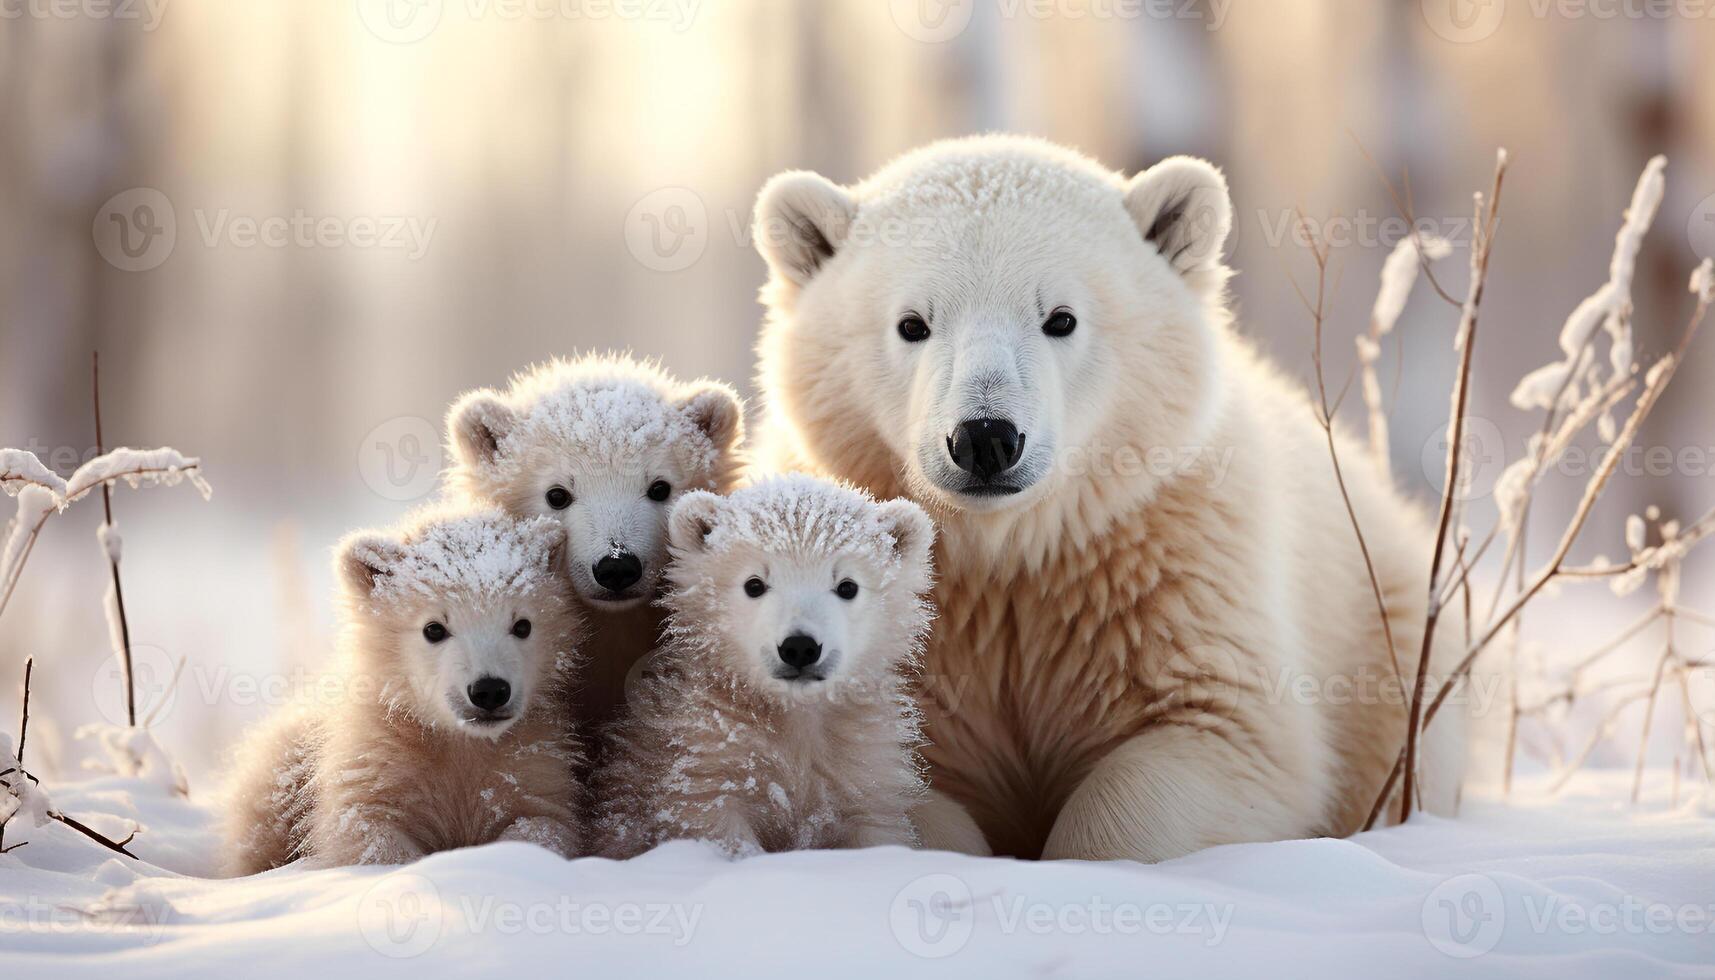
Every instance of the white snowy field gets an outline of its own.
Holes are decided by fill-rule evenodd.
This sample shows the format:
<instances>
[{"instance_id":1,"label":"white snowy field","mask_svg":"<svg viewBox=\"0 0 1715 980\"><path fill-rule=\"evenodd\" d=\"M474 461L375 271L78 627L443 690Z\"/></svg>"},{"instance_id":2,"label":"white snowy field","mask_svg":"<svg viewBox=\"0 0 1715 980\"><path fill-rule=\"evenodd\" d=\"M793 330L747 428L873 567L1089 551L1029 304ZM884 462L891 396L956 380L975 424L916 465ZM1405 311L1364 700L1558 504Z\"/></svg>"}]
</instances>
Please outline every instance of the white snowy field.
<instances>
[{"instance_id":1,"label":"white snowy field","mask_svg":"<svg viewBox=\"0 0 1715 980\"><path fill-rule=\"evenodd\" d=\"M693 842L672 844L631 862L564 861L530 845L510 843L434 855L410 866L308 871L287 868L245 880L211 880L213 813L149 782L108 777L47 787L56 806L105 832L122 834L137 820L136 861L113 854L58 824L8 829L7 843L29 842L0 859L0 977L150 977L217 974L268 977L483 977L535 968L575 976L775 976L810 969L825 977L1244 975L1334 976L1353 971L1411 977L1462 974L1553 977L1715 976L1715 800L1708 792L1672 807L1666 773L1652 777L1643 805L1629 806L1629 771L1584 773L1550 802L1533 780L1516 788L1513 802L1469 799L1459 820L1425 818L1349 840L1311 840L1217 848L1164 864L1032 863L895 849L774 855L732 862Z\"/></svg>"}]
</instances>

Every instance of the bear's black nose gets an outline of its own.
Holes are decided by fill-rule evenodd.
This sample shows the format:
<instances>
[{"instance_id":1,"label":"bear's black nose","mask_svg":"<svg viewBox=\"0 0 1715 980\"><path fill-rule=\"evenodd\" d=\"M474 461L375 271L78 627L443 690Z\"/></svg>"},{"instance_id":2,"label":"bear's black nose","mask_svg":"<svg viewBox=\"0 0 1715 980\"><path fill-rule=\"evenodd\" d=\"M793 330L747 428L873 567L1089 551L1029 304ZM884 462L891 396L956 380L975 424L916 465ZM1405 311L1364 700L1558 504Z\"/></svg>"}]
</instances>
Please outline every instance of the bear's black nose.
<instances>
[{"instance_id":1,"label":"bear's black nose","mask_svg":"<svg viewBox=\"0 0 1715 980\"><path fill-rule=\"evenodd\" d=\"M1012 423L1005 419L972 419L960 424L948 438L948 448L951 458L960 469L986 482L1003 473L1016 464L1022 456L1025 438Z\"/></svg>"},{"instance_id":2,"label":"bear's black nose","mask_svg":"<svg viewBox=\"0 0 1715 980\"><path fill-rule=\"evenodd\" d=\"M642 576L642 562L634 555L627 552L616 552L605 556L593 564L592 575L599 586L612 592L621 592L638 582Z\"/></svg>"},{"instance_id":3,"label":"bear's black nose","mask_svg":"<svg viewBox=\"0 0 1715 980\"><path fill-rule=\"evenodd\" d=\"M821 644L812 637L801 633L796 633L789 636L778 645L777 651L781 660L792 667L801 669L817 662L820 657L822 649Z\"/></svg>"},{"instance_id":4,"label":"bear's black nose","mask_svg":"<svg viewBox=\"0 0 1715 980\"><path fill-rule=\"evenodd\" d=\"M486 676L478 679L467 688L467 696L472 705L486 712L493 712L505 706L510 698L510 685L506 680L496 677Z\"/></svg>"}]
</instances>

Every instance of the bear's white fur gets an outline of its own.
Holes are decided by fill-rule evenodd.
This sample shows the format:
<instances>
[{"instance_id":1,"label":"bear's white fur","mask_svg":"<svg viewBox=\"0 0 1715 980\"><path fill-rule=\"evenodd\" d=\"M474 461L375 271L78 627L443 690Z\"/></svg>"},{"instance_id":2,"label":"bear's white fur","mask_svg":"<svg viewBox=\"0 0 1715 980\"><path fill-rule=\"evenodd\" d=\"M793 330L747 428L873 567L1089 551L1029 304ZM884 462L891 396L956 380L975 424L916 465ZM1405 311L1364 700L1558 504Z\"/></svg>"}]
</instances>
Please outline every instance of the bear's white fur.
<instances>
[{"instance_id":1,"label":"bear's white fur","mask_svg":"<svg viewBox=\"0 0 1715 980\"><path fill-rule=\"evenodd\" d=\"M743 433L743 407L732 387L713 381L679 382L655 364L617 353L546 362L518 374L504 391L481 389L464 394L447 413L448 440L456 463L447 476L452 495L495 502L516 517L549 516L565 524L568 536L567 573L592 625L584 683L577 694L579 718L593 728L604 724L616 714L633 668L659 640L663 614L653 605L667 560L666 521L672 502L691 490L728 491L741 468L737 448ZM596 563L613 553L632 554L641 564L641 578L618 595L602 587L593 574ZM555 509L547 495L556 488L565 491L570 505ZM657 502L647 495L657 481L667 484L670 496Z\"/></svg>"},{"instance_id":2,"label":"bear's white fur","mask_svg":"<svg viewBox=\"0 0 1715 980\"><path fill-rule=\"evenodd\" d=\"M927 648L921 694L937 818L918 820L929 842L966 847L968 827L942 826L967 811L995 852L1023 856L1164 859L1220 843L1351 833L1360 827L1401 746L1406 702L1390 685L1414 673L1425 607L1430 530L1376 461L1342 431L1337 436L1355 508L1367 532L1397 646L1398 673L1383 642L1380 617L1307 394L1273 367L1230 324L1222 250L1233 216L1224 178L1204 161L1174 157L1128 179L1068 149L1021 137L979 137L929 145L849 188L802 171L777 175L758 197L755 237L770 269L758 380L768 409L756 451L761 469L804 469L851 481L879 496L910 495L940 524L938 619ZM1010 470L986 477L957 463L954 436L971 419L1004 419L1025 435ZM1450 809L1462 767L1462 724L1447 711L1432 728L1420 784L1432 809ZM1462 626L1444 618L1432 668L1449 666Z\"/></svg>"},{"instance_id":3,"label":"bear's white fur","mask_svg":"<svg viewBox=\"0 0 1715 980\"><path fill-rule=\"evenodd\" d=\"M283 710L246 738L226 796L223 864L231 875L256 873L303 857L318 865L404 862L434 851L507 839L532 841L569 857L582 845L581 795L571 773L585 758L569 710L582 622L558 569L565 536L556 521L517 521L497 510L440 506L421 511L392 531L352 533L339 545L336 566L343 623L341 661L315 697ZM480 679L505 681L511 692L505 703L478 708L470 691ZM431 640L430 622L444 630Z\"/></svg>"},{"instance_id":4,"label":"bear's white fur","mask_svg":"<svg viewBox=\"0 0 1715 980\"><path fill-rule=\"evenodd\" d=\"M878 503L859 491L801 475L764 481L725 498L706 493L689 494L675 507L669 524L674 560L668 571L669 642L652 658L632 692L626 717L604 734L595 781L597 853L616 858L633 856L668 838L707 839L734 853L915 843L916 835L908 814L922 795L916 710L905 693L905 671L914 666L929 619L931 522L920 508L905 499Z\"/></svg>"}]
</instances>

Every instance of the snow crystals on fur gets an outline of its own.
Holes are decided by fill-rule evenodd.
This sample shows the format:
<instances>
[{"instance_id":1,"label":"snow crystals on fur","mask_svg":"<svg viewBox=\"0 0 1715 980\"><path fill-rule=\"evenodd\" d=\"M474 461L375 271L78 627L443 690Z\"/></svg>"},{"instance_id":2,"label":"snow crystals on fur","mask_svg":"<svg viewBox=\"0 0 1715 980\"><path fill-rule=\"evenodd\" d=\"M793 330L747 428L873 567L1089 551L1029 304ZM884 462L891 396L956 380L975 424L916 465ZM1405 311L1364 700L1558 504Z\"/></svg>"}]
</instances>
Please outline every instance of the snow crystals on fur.
<instances>
[{"instance_id":1,"label":"snow crystals on fur","mask_svg":"<svg viewBox=\"0 0 1715 980\"><path fill-rule=\"evenodd\" d=\"M555 359L518 374L506 397L520 414L516 425L501 441L501 463L524 456L515 449L558 439L575 444L601 459L621 459L641 452L653 445L678 444L696 447L692 458L699 469L713 469L720 450L686 413L664 409L673 402L678 386L657 364L611 355L570 360Z\"/></svg>"},{"instance_id":2,"label":"snow crystals on fur","mask_svg":"<svg viewBox=\"0 0 1715 980\"><path fill-rule=\"evenodd\" d=\"M852 553L885 566L891 575L898 572L901 562L895 538L875 512L876 501L869 493L848 485L801 474L770 476L729 496L720 521L706 539L710 551L719 551L743 542L769 552L787 554L811 554Z\"/></svg>"},{"instance_id":3,"label":"snow crystals on fur","mask_svg":"<svg viewBox=\"0 0 1715 980\"><path fill-rule=\"evenodd\" d=\"M495 509L465 507L458 505L435 505L416 514L417 529L404 537L402 554L376 559L387 571L377 578L373 599L384 602L409 596L432 597L456 590L488 597L530 594L557 587L549 556L560 535L557 523L547 517L518 521Z\"/></svg>"}]
</instances>

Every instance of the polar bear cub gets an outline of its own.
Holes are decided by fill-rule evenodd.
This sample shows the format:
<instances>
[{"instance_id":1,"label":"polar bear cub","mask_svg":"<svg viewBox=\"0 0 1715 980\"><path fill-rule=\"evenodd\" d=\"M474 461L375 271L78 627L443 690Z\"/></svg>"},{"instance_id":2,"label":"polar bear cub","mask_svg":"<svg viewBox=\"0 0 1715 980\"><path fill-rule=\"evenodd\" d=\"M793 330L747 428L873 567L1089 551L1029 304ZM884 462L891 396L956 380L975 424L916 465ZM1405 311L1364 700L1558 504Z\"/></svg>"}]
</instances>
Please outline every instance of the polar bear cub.
<instances>
[{"instance_id":1,"label":"polar bear cub","mask_svg":"<svg viewBox=\"0 0 1715 980\"><path fill-rule=\"evenodd\" d=\"M516 517L548 516L562 523L568 533L567 570L573 590L590 614L593 629L584 684L578 694L579 717L597 727L609 720L623 701L625 683L634 666L657 643L662 623L653 605L667 560L666 523L671 504L692 489L728 491L740 467L736 448L743 433L743 405L729 386L713 381L679 382L655 365L622 355L592 355L570 360L554 360L519 373L506 390L479 389L462 396L448 412L449 442L456 462L448 477L454 495L494 502Z\"/></svg>"},{"instance_id":2,"label":"polar bear cub","mask_svg":"<svg viewBox=\"0 0 1715 980\"><path fill-rule=\"evenodd\" d=\"M918 714L906 691L906 669L915 666L930 618L932 523L918 506L902 499L879 503L861 491L804 476L772 477L724 498L708 493L689 493L673 510L668 528L674 561L667 573L668 638L633 689L627 717L604 733L595 780L597 854L618 858L635 855L666 839L691 838L713 841L732 853L916 843L917 836L907 813L922 797Z\"/></svg>"},{"instance_id":3,"label":"polar bear cub","mask_svg":"<svg viewBox=\"0 0 1715 980\"><path fill-rule=\"evenodd\" d=\"M331 683L318 688L331 702L293 706L259 729L242 747L228 802L224 863L231 874L253 874L305 856L314 864L403 863L430 852L504 839L526 840L571 857L582 844L579 792L571 774L584 755L573 730L568 701L577 666L575 647L584 627L557 571L565 536L557 523L546 519L518 521L496 510L441 505L419 513L394 530L353 533L336 550L344 655Z\"/></svg>"}]
</instances>

